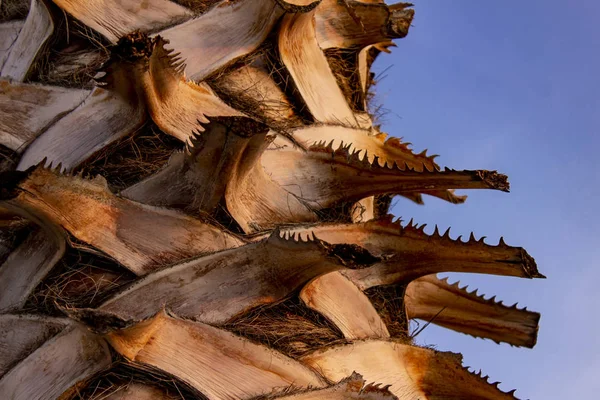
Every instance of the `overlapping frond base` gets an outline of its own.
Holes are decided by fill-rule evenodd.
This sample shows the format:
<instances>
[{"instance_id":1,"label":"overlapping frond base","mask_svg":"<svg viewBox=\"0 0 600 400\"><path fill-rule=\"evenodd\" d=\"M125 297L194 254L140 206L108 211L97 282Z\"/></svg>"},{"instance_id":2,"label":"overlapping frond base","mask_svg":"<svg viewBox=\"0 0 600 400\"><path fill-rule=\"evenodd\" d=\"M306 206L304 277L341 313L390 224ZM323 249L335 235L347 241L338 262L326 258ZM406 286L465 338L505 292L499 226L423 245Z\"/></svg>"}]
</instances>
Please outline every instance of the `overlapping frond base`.
<instances>
[{"instance_id":1,"label":"overlapping frond base","mask_svg":"<svg viewBox=\"0 0 600 400\"><path fill-rule=\"evenodd\" d=\"M380 1L328 0L1 0L0 5L0 399L368 399L511 399L515 396L462 367L462 356L415 346L408 328L410 319L419 319L462 333L516 346L534 347L540 314L485 298L436 277L440 272L464 272L543 279L533 258L521 247L488 244L472 235L467 242L436 230L431 235L413 221L403 224L388 213L393 195L421 204L425 195L460 205L467 199L455 189L509 190L508 177L495 171L442 169L428 152L413 152L408 143L386 134L373 121L378 111L371 108L374 60L408 33L414 14L409 3L388 5Z\"/></svg>"}]
</instances>

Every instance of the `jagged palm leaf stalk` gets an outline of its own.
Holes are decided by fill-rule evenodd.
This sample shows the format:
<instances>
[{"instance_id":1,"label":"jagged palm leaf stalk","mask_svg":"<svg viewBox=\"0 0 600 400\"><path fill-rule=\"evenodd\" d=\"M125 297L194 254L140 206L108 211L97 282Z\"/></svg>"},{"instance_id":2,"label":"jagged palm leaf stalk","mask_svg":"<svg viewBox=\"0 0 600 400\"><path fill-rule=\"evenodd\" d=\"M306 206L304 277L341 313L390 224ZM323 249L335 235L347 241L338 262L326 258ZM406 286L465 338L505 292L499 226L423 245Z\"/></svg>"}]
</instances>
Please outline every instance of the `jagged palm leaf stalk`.
<instances>
[{"instance_id":1,"label":"jagged palm leaf stalk","mask_svg":"<svg viewBox=\"0 0 600 400\"><path fill-rule=\"evenodd\" d=\"M370 69L375 58L407 34L414 14L410 4L344 0L30 0L0 1L0 279L0 399L168 399L183 398L236 399L502 399L515 397L461 366L461 355L415 347L408 332L408 319L421 319L456 331L517 346L535 346L539 314L479 296L435 277L438 272L468 272L541 279L533 258L521 247L487 244L471 235L467 243L436 231L430 235L412 221L403 225L388 214L391 196L398 195L422 204L424 194L457 204L466 201L454 189L509 189L507 177L494 171L442 169L426 151L414 153L407 143L383 133L372 121L368 105L373 78Z\"/></svg>"}]
</instances>

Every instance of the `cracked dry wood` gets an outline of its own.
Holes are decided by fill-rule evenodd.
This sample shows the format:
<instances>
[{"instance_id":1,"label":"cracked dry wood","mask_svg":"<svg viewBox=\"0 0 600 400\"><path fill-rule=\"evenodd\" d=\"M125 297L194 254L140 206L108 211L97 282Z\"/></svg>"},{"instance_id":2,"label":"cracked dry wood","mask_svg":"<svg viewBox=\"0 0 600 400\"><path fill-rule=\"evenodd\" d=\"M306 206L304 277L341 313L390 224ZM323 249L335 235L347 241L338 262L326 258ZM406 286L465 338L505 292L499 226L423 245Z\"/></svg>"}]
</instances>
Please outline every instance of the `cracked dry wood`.
<instances>
[{"instance_id":1,"label":"cracked dry wood","mask_svg":"<svg viewBox=\"0 0 600 400\"><path fill-rule=\"evenodd\" d=\"M51 0L63 10L73 16L86 25L101 34L113 43L117 43L120 38L136 30L149 31L155 31L162 28L181 23L193 16L191 11L171 1L164 0Z\"/></svg>"},{"instance_id":2,"label":"cracked dry wood","mask_svg":"<svg viewBox=\"0 0 600 400\"><path fill-rule=\"evenodd\" d=\"M29 400L33 399L46 400L55 400L72 387L85 381L94 375L108 368L111 363L111 356L106 342L102 339L80 327L75 326L67 328L49 340L10 370L0 380L0 398L18 400Z\"/></svg>"},{"instance_id":3,"label":"cracked dry wood","mask_svg":"<svg viewBox=\"0 0 600 400\"><path fill-rule=\"evenodd\" d=\"M335 79L327 60L317 42L314 24L314 11L302 14L288 14L283 17L279 34L278 46L281 59L291 76L298 91L311 114L317 122L336 124L340 124L353 127L359 127L356 119Z\"/></svg>"},{"instance_id":4,"label":"cracked dry wood","mask_svg":"<svg viewBox=\"0 0 600 400\"><path fill-rule=\"evenodd\" d=\"M284 232L303 238L310 233L331 244L350 243L363 247L375 256L382 257L380 261L367 268L356 270L348 270L341 272L362 290L376 286L406 283L423 276L443 272L466 272L529 278L544 278L538 271L534 260L523 248L507 246L502 240L497 246L485 244L482 239L478 241L472 236L467 243L449 237L449 229L443 236L436 231L430 236L423 231L425 225L418 227L410 222L403 228L399 221L392 222L392 216L380 219L356 224L324 224L285 228Z\"/></svg>"},{"instance_id":5,"label":"cracked dry wood","mask_svg":"<svg viewBox=\"0 0 600 400\"><path fill-rule=\"evenodd\" d=\"M387 6L385 3L370 3L348 0L343 1L333 0L323 0L316 10L315 15L316 34L319 45L322 49L335 48L360 48L377 43L405 37L407 34L414 15L414 10L406 8L406 2Z\"/></svg>"},{"instance_id":6,"label":"cracked dry wood","mask_svg":"<svg viewBox=\"0 0 600 400\"><path fill-rule=\"evenodd\" d=\"M384 323L368 298L354 283L339 273L333 272L316 278L304 286L300 293L300 297L305 305L323 315L341 331L345 338L351 340L373 338L389 338L390 335Z\"/></svg>"},{"instance_id":7,"label":"cracked dry wood","mask_svg":"<svg viewBox=\"0 0 600 400\"><path fill-rule=\"evenodd\" d=\"M21 152L45 130L52 126L59 119L82 103L89 93L87 90L71 89L58 87L29 84L0 80L0 144L5 146L14 151Z\"/></svg>"},{"instance_id":8,"label":"cracked dry wood","mask_svg":"<svg viewBox=\"0 0 600 400\"><path fill-rule=\"evenodd\" d=\"M16 311L22 308L29 296L61 258L64 254L66 245L63 237L55 235L40 228L32 230L27 238L14 250L0 267L0 312Z\"/></svg>"},{"instance_id":9,"label":"cracked dry wood","mask_svg":"<svg viewBox=\"0 0 600 400\"><path fill-rule=\"evenodd\" d=\"M110 299L100 307L104 311L111 312L124 319L142 319L153 315L163 307L167 307L179 316L217 325L223 324L235 317L261 305L280 302L312 279L322 274L342 269L344 265L329 249L328 245L316 240L301 242L281 238L276 230L268 239L260 242L217 253L170 267L144 277Z\"/></svg>"},{"instance_id":10,"label":"cracked dry wood","mask_svg":"<svg viewBox=\"0 0 600 400\"><path fill-rule=\"evenodd\" d=\"M20 361L27 357L49 339L58 333L70 324L69 319L45 317L47 316L32 315L0 314L0 378Z\"/></svg>"},{"instance_id":11,"label":"cracked dry wood","mask_svg":"<svg viewBox=\"0 0 600 400\"><path fill-rule=\"evenodd\" d=\"M103 69L106 75L98 80L103 83L105 87L95 87L87 98L76 108L58 121L36 139L25 151L18 165L18 170L24 170L45 160L48 164L56 166L60 163L65 171L71 171L98 151L119 139L133 133L147 121L147 112L140 99L139 90L131 79L135 66L113 60Z\"/></svg>"},{"instance_id":12,"label":"cracked dry wood","mask_svg":"<svg viewBox=\"0 0 600 400\"><path fill-rule=\"evenodd\" d=\"M202 323L182 320L171 317L162 312L151 319L139 323L129 328L108 334L107 339L116 351L132 361L158 368L180 379L201 392L210 399L247 399L293 385L297 387L324 387L325 383L315 372L296 361L266 347L252 342L228 332Z\"/></svg>"},{"instance_id":13,"label":"cracked dry wood","mask_svg":"<svg viewBox=\"0 0 600 400\"><path fill-rule=\"evenodd\" d=\"M361 374L368 382L383 382L390 386L389 390L401 400L428 399L507 399L516 400L512 393L505 393L498 389L496 385L488 383L486 379L469 371L461 365L462 357L458 354L439 352L402 343L397 341L367 340L321 349L299 358L302 362L318 371L328 379L336 381L344 378L354 372Z\"/></svg>"},{"instance_id":14,"label":"cracked dry wood","mask_svg":"<svg viewBox=\"0 0 600 400\"><path fill-rule=\"evenodd\" d=\"M196 256L241 245L242 241L220 229L175 211L163 209L138 203L118 197L111 193L104 178L99 176L93 180L89 180L74 176L65 176L41 167L36 167L33 171L29 171L15 187L15 197L4 203L52 226L60 226L76 238L102 251L136 274L141 275L189 257ZM156 227L160 227L160 231L157 235Z\"/></svg>"},{"instance_id":15,"label":"cracked dry wood","mask_svg":"<svg viewBox=\"0 0 600 400\"><path fill-rule=\"evenodd\" d=\"M24 81L31 72L37 57L54 31L54 25L51 14L43 0L32 0L29 13L16 39L13 43L1 69L0 77L7 78L17 81Z\"/></svg>"},{"instance_id":16,"label":"cracked dry wood","mask_svg":"<svg viewBox=\"0 0 600 400\"><path fill-rule=\"evenodd\" d=\"M404 301L407 316L412 319L417 318L450 329L477 337L491 339L498 343L502 342L517 346L533 348L536 342L540 314L523 309L519 309L515 306L510 307L495 301L495 296L487 301L483 295L479 296L475 293L470 293L458 287L458 282L452 285L447 283L447 279L441 280L432 275L423 277L411 282L407 287L405 294Z\"/></svg>"},{"instance_id":17,"label":"cracked dry wood","mask_svg":"<svg viewBox=\"0 0 600 400\"><path fill-rule=\"evenodd\" d=\"M258 48L283 14L283 10L275 0L240 0L235 2L223 1L200 16L175 27L161 31L160 35L169 41L172 48L181 53L181 57L186 63L184 71L187 77L195 81L200 81L237 59L252 52Z\"/></svg>"}]
</instances>

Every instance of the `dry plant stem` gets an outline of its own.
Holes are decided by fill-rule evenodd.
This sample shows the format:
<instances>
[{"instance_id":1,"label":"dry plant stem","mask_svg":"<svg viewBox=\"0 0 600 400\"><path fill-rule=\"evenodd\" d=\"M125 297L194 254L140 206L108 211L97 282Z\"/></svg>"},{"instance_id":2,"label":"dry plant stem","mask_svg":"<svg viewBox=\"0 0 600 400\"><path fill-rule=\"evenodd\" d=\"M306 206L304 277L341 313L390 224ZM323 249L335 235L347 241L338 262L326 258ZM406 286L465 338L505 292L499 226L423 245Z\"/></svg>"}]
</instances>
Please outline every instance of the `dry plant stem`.
<instances>
[{"instance_id":1,"label":"dry plant stem","mask_svg":"<svg viewBox=\"0 0 600 400\"><path fill-rule=\"evenodd\" d=\"M389 390L401 400L422 399L516 399L511 392L505 393L498 389L497 384L489 384L485 378L470 372L461 365L461 356L457 354L439 352L406 344L397 341L367 340L344 345L334 346L318 350L300 358L302 362L321 372L327 379L334 380L342 379L353 372L359 373L369 382L385 382L390 385Z\"/></svg>"},{"instance_id":2,"label":"dry plant stem","mask_svg":"<svg viewBox=\"0 0 600 400\"><path fill-rule=\"evenodd\" d=\"M135 84L130 78L135 67L127 63L120 63L112 61L105 69L106 74L100 81L104 83L105 87L96 87L82 104L54 124L27 148L18 166L19 170L24 170L39 163L44 160L51 165L57 166L59 162L64 170L71 171L88 159L95 153L117 140L133 133L143 125L147 118L146 110L142 102ZM77 136L77 140L72 139Z\"/></svg>"},{"instance_id":3,"label":"dry plant stem","mask_svg":"<svg viewBox=\"0 0 600 400\"><path fill-rule=\"evenodd\" d=\"M466 189L492 189L508 191L507 177L494 171L476 170L457 171L448 169L443 171L433 170L424 170L420 172L407 166L400 168L397 164L381 166L376 158L370 163L366 156L360 157L358 151L351 153L348 146L335 149L324 144L312 145L308 152L302 152L294 149L272 150L266 151L261 158L262 167L273 181L313 209L317 210L332 207L340 202L357 201L368 196L391 193L418 192L425 190Z\"/></svg>"},{"instance_id":4,"label":"dry plant stem","mask_svg":"<svg viewBox=\"0 0 600 400\"><path fill-rule=\"evenodd\" d=\"M507 246L502 240L497 246L485 244L482 239L478 241L473 237L466 243L459 239L450 239L448 230L443 236L436 231L431 235L424 233L424 226L418 227L411 222L403 228L399 221L392 222L391 217L359 224L325 224L285 229L292 235L297 234L303 237L310 232L328 243L349 243L361 246L376 256L383 257L381 261L365 269L344 271L343 274L364 290L375 286L407 283L422 276L442 272L462 272L481 273L528 278L544 278L538 271L534 260L523 248Z\"/></svg>"},{"instance_id":5,"label":"dry plant stem","mask_svg":"<svg viewBox=\"0 0 600 400\"><path fill-rule=\"evenodd\" d=\"M360 48L392 39L406 37L414 15L414 10L406 9L399 4L389 6L383 3L370 3L348 0L342 2L337 0L323 0L316 10L315 19L317 38L319 45L322 49L335 48Z\"/></svg>"},{"instance_id":6,"label":"dry plant stem","mask_svg":"<svg viewBox=\"0 0 600 400\"><path fill-rule=\"evenodd\" d=\"M18 152L23 152L29 143L36 139L40 134L65 115L81 104L88 95L90 91L20 83L0 80L0 144Z\"/></svg>"},{"instance_id":7,"label":"dry plant stem","mask_svg":"<svg viewBox=\"0 0 600 400\"><path fill-rule=\"evenodd\" d=\"M369 300L357 286L341 274L335 272L318 277L304 286L300 293L300 297L307 306L323 315L341 331L346 339L389 338L390 335L384 323Z\"/></svg>"},{"instance_id":8,"label":"dry plant stem","mask_svg":"<svg viewBox=\"0 0 600 400\"><path fill-rule=\"evenodd\" d=\"M175 376L198 390L210 399L246 399L292 385L299 387L322 387L326 384L315 372L296 361L261 345L258 345L230 333L202 323L181 320L170 317L162 312L153 318L126 329L108 334L107 339L115 350L131 361L156 367Z\"/></svg>"},{"instance_id":9,"label":"dry plant stem","mask_svg":"<svg viewBox=\"0 0 600 400\"><path fill-rule=\"evenodd\" d=\"M313 19L314 11L303 14L288 14L284 16L281 25L278 44L281 60L289 72L299 92L316 122L347 125L354 127L358 126L356 119L335 79L326 58L317 41Z\"/></svg>"},{"instance_id":10,"label":"dry plant stem","mask_svg":"<svg viewBox=\"0 0 600 400\"><path fill-rule=\"evenodd\" d=\"M344 265L331 251L326 244L314 239L305 242L281 238L277 230L265 241L214 254L183 263L147 276L121 292L101 306L102 310L111 312L124 319L142 319L153 315L163 307L167 307L181 317L190 318L215 325L219 325L258 306L281 301L312 279L322 274L342 269ZM221 288L217 292L213 288Z\"/></svg>"},{"instance_id":11,"label":"dry plant stem","mask_svg":"<svg viewBox=\"0 0 600 400\"><path fill-rule=\"evenodd\" d=\"M152 31L175 24L179 24L193 16L192 12L168 0L147 0L143 2L135 0L52 0L63 10L76 18L87 26L98 32L115 44L120 38L136 30Z\"/></svg>"},{"instance_id":12,"label":"dry plant stem","mask_svg":"<svg viewBox=\"0 0 600 400\"><path fill-rule=\"evenodd\" d=\"M458 282L452 285L447 283L447 279L441 280L431 275L417 279L410 283L407 287L404 299L408 318L430 321L440 326L477 337L491 339L498 343L508 343L512 345L532 348L536 342L540 314L512 306L506 306L493 298L486 300L483 295L479 296L476 292L470 293L459 287Z\"/></svg>"},{"instance_id":13,"label":"dry plant stem","mask_svg":"<svg viewBox=\"0 0 600 400\"><path fill-rule=\"evenodd\" d=\"M0 23L0 71L1 71L7 59L10 55L12 46L15 43L24 24L24 21L19 20Z\"/></svg>"},{"instance_id":14,"label":"dry plant stem","mask_svg":"<svg viewBox=\"0 0 600 400\"><path fill-rule=\"evenodd\" d=\"M5 60L0 73L1 77L11 79L17 81L24 81L32 71L36 59L48 40L51 36L54 30L54 23L47 7L43 0L32 0L29 13L25 22L19 33L19 35L10 48L10 53Z\"/></svg>"},{"instance_id":15,"label":"dry plant stem","mask_svg":"<svg viewBox=\"0 0 600 400\"><path fill-rule=\"evenodd\" d=\"M204 14L185 23L160 32L161 36L170 42L171 47L181 53L181 57L186 63L184 70L187 77L195 81L202 81L214 72L222 68L235 60L256 50L265 39L283 13L282 9L275 0L242 0L234 2L223 1Z\"/></svg>"},{"instance_id":16,"label":"dry plant stem","mask_svg":"<svg viewBox=\"0 0 600 400\"><path fill-rule=\"evenodd\" d=\"M242 113L228 106L204 83L197 84L191 81L186 80L183 71L185 67L184 61L179 57L179 53L174 53L164 47L168 42L159 36L146 45L152 49L151 55L138 61L144 66L135 70L140 74L134 78L138 81L151 118L163 132L175 137L184 142L188 141L195 130L204 130L198 123L207 124L212 117L229 116L244 116ZM146 37L141 37L140 41L151 41Z\"/></svg>"},{"instance_id":17,"label":"dry plant stem","mask_svg":"<svg viewBox=\"0 0 600 400\"><path fill-rule=\"evenodd\" d=\"M70 322L68 319L54 318L44 316L23 314L19 315L7 314L0 314L0 378L20 361L24 359L49 339L68 326Z\"/></svg>"},{"instance_id":18,"label":"dry plant stem","mask_svg":"<svg viewBox=\"0 0 600 400\"><path fill-rule=\"evenodd\" d=\"M0 267L0 312L15 311L21 309L38 284L42 281L63 255L65 251L65 241L63 237L56 236L39 228L32 231L24 242L12 252L5 262Z\"/></svg>"},{"instance_id":19,"label":"dry plant stem","mask_svg":"<svg viewBox=\"0 0 600 400\"><path fill-rule=\"evenodd\" d=\"M55 400L70 388L87 380L95 374L108 368L111 363L111 356L106 342L102 339L80 327L74 326L66 329L45 343L14 367L0 379L0 397L7 399L22 400L38 399L43 400Z\"/></svg>"},{"instance_id":20,"label":"dry plant stem","mask_svg":"<svg viewBox=\"0 0 600 400\"><path fill-rule=\"evenodd\" d=\"M76 238L104 252L139 276L186 258L242 245L242 241L216 227L174 211L154 207L138 203L118 197L111 193L102 177L90 180L75 176L66 176L41 167L35 167L15 188L15 197L5 203L55 227L61 227ZM160 235L156 234L156 226L160 226Z\"/></svg>"}]
</instances>

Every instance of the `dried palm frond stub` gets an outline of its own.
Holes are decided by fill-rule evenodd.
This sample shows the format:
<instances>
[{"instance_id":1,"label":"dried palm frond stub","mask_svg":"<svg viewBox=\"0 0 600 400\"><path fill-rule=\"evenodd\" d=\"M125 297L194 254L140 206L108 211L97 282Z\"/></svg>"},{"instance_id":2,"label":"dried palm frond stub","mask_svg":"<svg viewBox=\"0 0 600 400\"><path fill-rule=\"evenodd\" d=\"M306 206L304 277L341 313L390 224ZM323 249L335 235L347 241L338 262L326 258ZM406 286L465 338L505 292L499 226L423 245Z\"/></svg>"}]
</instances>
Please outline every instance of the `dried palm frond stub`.
<instances>
[{"instance_id":1,"label":"dried palm frond stub","mask_svg":"<svg viewBox=\"0 0 600 400\"><path fill-rule=\"evenodd\" d=\"M517 308L517 305L509 306L495 300L495 296L486 300L484 295L477 295L477 291L469 292L464 288L460 288L458 282L450 285L447 278L441 280L431 275L423 277L411 282L407 287L404 299L405 303L407 316L412 319L417 318L425 321L429 321L440 326L477 337L492 339L497 343L504 342L515 346L534 347L537 339L538 325L540 317L539 313Z\"/></svg>"}]
</instances>

